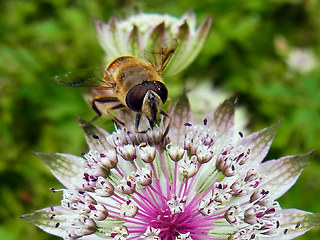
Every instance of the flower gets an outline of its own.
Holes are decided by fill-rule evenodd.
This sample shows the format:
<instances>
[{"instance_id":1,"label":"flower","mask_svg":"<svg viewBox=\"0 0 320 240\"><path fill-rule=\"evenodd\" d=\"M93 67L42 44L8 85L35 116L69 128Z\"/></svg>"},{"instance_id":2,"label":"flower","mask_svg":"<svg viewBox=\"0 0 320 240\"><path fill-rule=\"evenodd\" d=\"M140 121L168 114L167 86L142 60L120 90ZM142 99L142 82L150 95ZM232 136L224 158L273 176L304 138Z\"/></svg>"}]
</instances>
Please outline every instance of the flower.
<instances>
[{"instance_id":1,"label":"flower","mask_svg":"<svg viewBox=\"0 0 320 240\"><path fill-rule=\"evenodd\" d=\"M293 46L290 45L287 40L284 36L277 36L275 39L274 43L276 52L282 57L283 57L288 67L288 68L292 73L307 74L313 71L317 66L317 59L313 50L311 49L304 48L302 47L300 48Z\"/></svg>"},{"instance_id":2,"label":"flower","mask_svg":"<svg viewBox=\"0 0 320 240\"><path fill-rule=\"evenodd\" d=\"M316 58L313 52L309 50L301 48L293 48L289 53L287 58L286 61L289 68L290 69L294 71L299 73L304 74L308 73L315 69L317 64L316 62Z\"/></svg>"},{"instance_id":3,"label":"flower","mask_svg":"<svg viewBox=\"0 0 320 240\"><path fill-rule=\"evenodd\" d=\"M127 125L111 133L89 123L81 121L90 150L81 157L60 153L52 154L38 153L65 188L61 190L63 194L61 205L48 207L23 216L43 230L66 239L167 239L291 239L302 234L319 223L320 217L315 214L295 209L282 209L276 200L294 184L302 170L310 153L283 157L279 159L262 162L268 151L277 129L279 123L247 136L233 134L235 97L226 100L206 116L202 123L195 123L185 94L175 105L171 111L172 119L164 118L157 126L142 133L134 132L134 121L125 121L129 115L123 111L121 118ZM147 121L142 124L147 127Z\"/></svg>"},{"instance_id":4,"label":"flower","mask_svg":"<svg viewBox=\"0 0 320 240\"><path fill-rule=\"evenodd\" d=\"M108 23L104 23L96 19L96 27L98 34L98 39L106 54L106 60L109 62L118 57L124 55L130 55L141 59L145 59L146 51L154 49L164 43L171 44L171 39L177 39L178 46L175 52L165 70L166 75L172 75L176 74L189 66L199 53L205 43L211 27L212 19L210 16L196 29L196 17L193 11L189 11L179 19L166 14L153 14L141 13L131 16L124 20L120 20L113 16Z\"/></svg>"}]
</instances>

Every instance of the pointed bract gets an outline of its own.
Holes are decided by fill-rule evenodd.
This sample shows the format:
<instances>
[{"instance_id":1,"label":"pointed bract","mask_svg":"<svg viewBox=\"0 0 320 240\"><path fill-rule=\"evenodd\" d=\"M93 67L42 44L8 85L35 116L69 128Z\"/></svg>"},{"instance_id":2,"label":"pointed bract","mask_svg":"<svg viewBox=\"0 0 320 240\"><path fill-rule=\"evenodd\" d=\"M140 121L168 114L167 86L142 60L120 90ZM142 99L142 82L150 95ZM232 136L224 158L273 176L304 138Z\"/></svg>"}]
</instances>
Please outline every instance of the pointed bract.
<instances>
[{"instance_id":1,"label":"pointed bract","mask_svg":"<svg viewBox=\"0 0 320 240\"><path fill-rule=\"evenodd\" d=\"M176 58L172 60L172 67L166 71L167 75L174 75L178 73L180 68L185 68L185 67L190 65L198 55L203 47L206 41L210 31L212 22L212 18L208 17L204 23L200 26L196 34L194 36L191 32L188 36L188 43L187 41L183 48L182 46L177 53L177 54L181 54L179 58Z\"/></svg>"},{"instance_id":2,"label":"pointed bract","mask_svg":"<svg viewBox=\"0 0 320 240\"><path fill-rule=\"evenodd\" d=\"M166 31L165 24L166 23L162 22L161 23L157 25L152 29L151 30L146 46L146 49L153 51L154 47L159 46L159 44L160 44L166 40Z\"/></svg>"},{"instance_id":3,"label":"pointed bract","mask_svg":"<svg viewBox=\"0 0 320 240\"><path fill-rule=\"evenodd\" d=\"M49 207L41 210L39 210L32 213L21 216L21 218L22 218L37 226L43 230L51 234L61 237L63 237L65 229L58 228L59 222L57 219L54 219L53 214Z\"/></svg>"},{"instance_id":4,"label":"pointed bract","mask_svg":"<svg viewBox=\"0 0 320 240\"><path fill-rule=\"evenodd\" d=\"M314 227L319 225L320 221L320 215L296 209L282 209L281 211L282 217L282 221L280 222L281 226L285 229L284 231L285 235L281 236L281 240L287 240L295 238L303 234L307 231Z\"/></svg>"},{"instance_id":5,"label":"pointed bract","mask_svg":"<svg viewBox=\"0 0 320 240\"><path fill-rule=\"evenodd\" d=\"M184 133L186 128L194 123L193 116L189 102L189 101L186 95L186 94L185 90L178 99L173 107L170 112L171 119L170 130L169 137L170 135L170 140L175 142L177 144L181 144L184 137Z\"/></svg>"},{"instance_id":6,"label":"pointed bract","mask_svg":"<svg viewBox=\"0 0 320 240\"><path fill-rule=\"evenodd\" d=\"M46 164L49 168L55 177L67 188L71 188L80 187L79 185L81 182L83 172L78 170L84 169L84 162L83 158L68 154L58 153L36 153L36 155L40 157Z\"/></svg>"},{"instance_id":7,"label":"pointed bract","mask_svg":"<svg viewBox=\"0 0 320 240\"><path fill-rule=\"evenodd\" d=\"M131 32L129 33L128 44L129 48L129 52L132 52L132 55L136 56L139 55L140 48L141 42L140 44L141 39L139 38L141 38L140 34L138 30L138 27L134 25Z\"/></svg>"},{"instance_id":8,"label":"pointed bract","mask_svg":"<svg viewBox=\"0 0 320 240\"><path fill-rule=\"evenodd\" d=\"M276 199L280 197L292 187L295 183L303 169L306 165L308 159L311 153L308 153L300 155L288 156L275 160L272 160L265 162L260 165L260 170L261 174L264 178L262 185L266 187L271 191L272 191L275 198Z\"/></svg>"},{"instance_id":9,"label":"pointed bract","mask_svg":"<svg viewBox=\"0 0 320 240\"><path fill-rule=\"evenodd\" d=\"M252 165L259 164L263 161L268 152L274 137L275 137L280 121L279 122L273 125L258 132L252 134L243 138L239 141L238 145L250 150L250 158L252 159L251 163Z\"/></svg>"},{"instance_id":10,"label":"pointed bract","mask_svg":"<svg viewBox=\"0 0 320 240\"><path fill-rule=\"evenodd\" d=\"M105 130L94 125L80 118L79 119L80 125L84 131L86 139L88 145L91 150L102 151L107 147L110 147L109 142L108 144L107 138L110 134L106 131Z\"/></svg>"},{"instance_id":11,"label":"pointed bract","mask_svg":"<svg viewBox=\"0 0 320 240\"><path fill-rule=\"evenodd\" d=\"M236 95L235 95L228 99L227 99L222 103L205 118L208 126L213 130L211 131L216 131L217 133L217 139L223 144L225 140L229 140L233 136L234 119L235 106L237 99Z\"/></svg>"}]
</instances>

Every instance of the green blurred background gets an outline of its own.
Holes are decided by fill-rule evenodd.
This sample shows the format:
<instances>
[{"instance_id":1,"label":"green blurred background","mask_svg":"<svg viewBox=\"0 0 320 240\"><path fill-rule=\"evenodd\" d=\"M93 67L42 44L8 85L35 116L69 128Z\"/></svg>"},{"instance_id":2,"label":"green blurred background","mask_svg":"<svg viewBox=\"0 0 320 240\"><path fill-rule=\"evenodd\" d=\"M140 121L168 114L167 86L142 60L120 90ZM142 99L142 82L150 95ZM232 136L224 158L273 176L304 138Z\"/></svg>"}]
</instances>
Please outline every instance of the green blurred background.
<instances>
[{"instance_id":1,"label":"green blurred background","mask_svg":"<svg viewBox=\"0 0 320 240\"><path fill-rule=\"evenodd\" d=\"M286 0L254 1L202 0L194 4L192 0L167 1L94 0L88 1L52 0L26 1L2 0L0 6L0 169L0 239L6 240L21 239L57 239L19 218L22 214L54 204L58 204L62 195L58 193L54 194L49 191L49 187L60 188L61 186L54 178L41 160L34 156L33 151L46 152L64 152L78 155L87 150L83 135L75 116L89 120L95 115L82 97L84 91L55 85L51 79L54 75L83 68L100 66L103 62L103 52L98 43L93 22L94 17L107 21L114 12L119 16L135 6L146 12L168 13L178 17L191 8L196 12L200 24L209 14L214 16L213 28L205 47L192 66L179 75L167 80L172 98L178 95L185 84L186 79L195 77L199 81L210 80L215 87L232 93L237 92L239 96L239 105L247 107L249 130L255 131L282 120L279 130L268 156L269 159L315 150L308 165L295 186L279 200L283 208L294 207L313 212L320 212L320 140L320 70L318 66L320 47L320 2L315 0ZM287 59L294 56L294 49L306 49L314 61L315 65L302 69L308 58L298 59L298 65L289 65ZM297 239L320 239L320 226ZM96 123L111 130L110 120L101 119Z\"/></svg>"}]
</instances>

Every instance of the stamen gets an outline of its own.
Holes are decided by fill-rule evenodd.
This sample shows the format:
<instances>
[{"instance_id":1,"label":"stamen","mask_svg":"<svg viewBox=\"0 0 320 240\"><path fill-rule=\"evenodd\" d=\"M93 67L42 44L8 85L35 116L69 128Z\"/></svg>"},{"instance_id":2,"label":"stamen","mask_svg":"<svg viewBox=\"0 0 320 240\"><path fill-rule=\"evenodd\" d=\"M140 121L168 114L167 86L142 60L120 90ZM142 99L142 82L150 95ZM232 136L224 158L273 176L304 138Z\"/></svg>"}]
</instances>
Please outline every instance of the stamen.
<instances>
[{"instance_id":1,"label":"stamen","mask_svg":"<svg viewBox=\"0 0 320 240\"><path fill-rule=\"evenodd\" d=\"M121 239L125 239L129 234L128 230L126 226L123 225L119 227L114 227L111 232L110 237L113 238L121 240Z\"/></svg>"},{"instance_id":2,"label":"stamen","mask_svg":"<svg viewBox=\"0 0 320 240\"><path fill-rule=\"evenodd\" d=\"M102 153L100 153L100 158L101 164L105 167L109 169L116 167L118 162L117 153L114 149L110 149Z\"/></svg>"},{"instance_id":3,"label":"stamen","mask_svg":"<svg viewBox=\"0 0 320 240\"><path fill-rule=\"evenodd\" d=\"M179 214L179 213L183 213L185 209L185 205L187 200L187 196L185 196L181 198L179 198L173 194L172 193L171 200L169 201L167 201L167 205L169 208L172 215Z\"/></svg>"},{"instance_id":4,"label":"stamen","mask_svg":"<svg viewBox=\"0 0 320 240\"><path fill-rule=\"evenodd\" d=\"M135 178L137 182L138 183L142 185L142 186L146 186L151 184L152 182L152 174L151 169L148 164L147 167L139 168L135 174Z\"/></svg>"},{"instance_id":5,"label":"stamen","mask_svg":"<svg viewBox=\"0 0 320 240\"><path fill-rule=\"evenodd\" d=\"M202 164L209 162L213 157L214 156L214 152L209 148L207 146L201 145L197 148L196 154L198 162Z\"/></svg>"},{"instance_id":6,"label":"stamen","mask_svg":"<svg viewBox=\"0 0 320 240\"><path fill-rule=\"evenodd\" d=\"M136 190L135 178L132 176L128 176L120 180L119 184L117 186L118 190L124 194L131 194L135 192Z\"/></svg>"},{"instance_id":7,"label":"stamen","mask_svg":"<svg viewBox=\"0 0 320 240\"><path fill-rule=\"evenodd\" d=\"M120 215L124 217L135 217L136 213L137 215L138 209L137 205L135 205L128 197L124 203L120 205Z\"/></svg>"},{"instance_id":8,"label":"stamen","mask_svg":"<svg viewBox=\"0 0 320 240\"><path fill-rule=\"evenodd\" d=\"M161 240L160 236L159 236L161 229L157 229L149 226L148 227L145 233L141 235L141 238L157 240Z\"/></svg>"},{"instance_id":9,"label":"stamen","mask_svg":"<svg viewBox=\"0 0 320 240\"><path fill-rule=\"evenodd\" d=\"M189 157L185 155L182 161L179 162L179 170L182 175L186 178L190 178L194 176L197 173L198 169L197 162L197 158L194 154L190 159Z\"/></svg>"},{"instance_id":10,"label":"stamen","mask_svg":"<svg viewBox=\"0 0 320 240\"><path fill-rule=\"evenodd\" d=\"M117 148L117 151L123 158L124 159L128 161L133 161L136 157L136 149L133 145L129 144L122 146Z\"/></svg>"},{"instance_id":11,"label":"stamen","mask_svg":"<svg viewBox=\"0 0 320 240\"><path fill-rule=\"evenodd\" d=\"M137 149L138 156L146 163L150 163L154 161L156 155L156 151L155 147L153 147L149 145L145 144L146 145L140 145Z\"/></svg>"},{"instance_id":12,"label":"stamen","mask_svg":"<svg viewBox=\"0 0 320 240\"><path fill-rule=\"evenodd\" d=\"M172 142L168 144L167 143L166 148L167 152L172 160L176 162L180 160L181 160L185 153L185 150L184 149L180 147L175 145L174 146Z\"/></svg>"}]
</instances>

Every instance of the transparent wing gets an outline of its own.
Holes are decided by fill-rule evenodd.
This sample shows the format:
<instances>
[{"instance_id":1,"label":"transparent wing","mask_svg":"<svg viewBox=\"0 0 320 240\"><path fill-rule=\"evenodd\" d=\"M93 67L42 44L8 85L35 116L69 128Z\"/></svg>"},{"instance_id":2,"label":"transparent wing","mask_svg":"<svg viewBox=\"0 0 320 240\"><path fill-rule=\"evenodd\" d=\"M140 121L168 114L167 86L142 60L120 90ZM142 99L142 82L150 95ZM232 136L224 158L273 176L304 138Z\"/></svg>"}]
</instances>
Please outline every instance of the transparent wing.
<instances>
[{"instance_id":1,"label":"transparent wing","mask_svg":"<svg viewBox=\"0 0 320 240\"><path fill-rule=\"evenodd\" d=\"M153 48L145 51L145 56L146 60L150 62L154 69L161 75L166 66L173 55L176 49L178 44L176 39L169 39L153 46Z\"/></svg>"},{"instance_id":2,"label":"transparent wing","mask_svg":"<svg viewBox=\"0 0 320 240\"><path fill-rule=\"evenodd\" d=\"M55 76L53 79L54 82L60 85L68 86L73 87L82 87L103 88L110 88L106 82L104 80L104 69L102 68L86 68L88 69L83 69Z\"/></svg>"}]
</instances>

